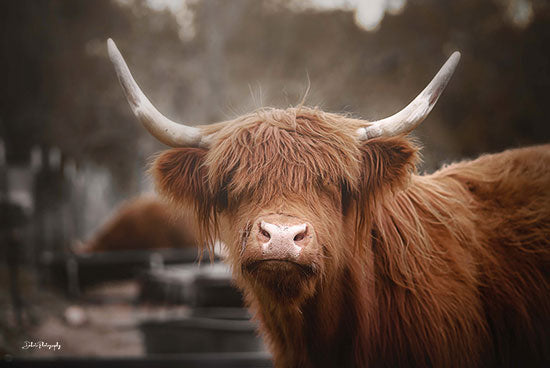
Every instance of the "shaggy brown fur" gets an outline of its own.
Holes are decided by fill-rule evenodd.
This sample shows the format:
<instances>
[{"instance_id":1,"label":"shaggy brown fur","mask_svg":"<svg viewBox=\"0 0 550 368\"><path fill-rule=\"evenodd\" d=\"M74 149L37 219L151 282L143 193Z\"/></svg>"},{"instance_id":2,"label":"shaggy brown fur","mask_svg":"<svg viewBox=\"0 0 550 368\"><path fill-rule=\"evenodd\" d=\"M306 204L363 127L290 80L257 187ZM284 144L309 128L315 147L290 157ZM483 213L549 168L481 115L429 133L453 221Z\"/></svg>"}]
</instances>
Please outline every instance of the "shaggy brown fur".
<instances>
[{"instance_id":1,"label":"shaggy brown fur","mask_svg":"<svg viewBox=\"0 0 550 368\"><path fill-rule=\"evenodd\" d=\"M140 197L124 203L92 239L80 252L85 253L92 253L110 251L136 250L166 248L177 248L197 246L198 242L192 219L179 213L174 212L171 206L154 197Z\"/></svg>"},{"instance_id":2,"label":"shaggy brown fur","mask_svg":"<svg viewBox=\"0 0 550 368\"><path fill-rule=\"evenodd\" d=\"M210 150L187 148L169 150L157 158L152 170L159 191L181 205L194 207L202 229L202 238L206 245L219 238L227 245L235 278L261 325L261 332L270 347L277 367L413 366L458 367L547 366L550 362L550 146L512 150L449 166L429 176L417 176L414 171L418 149L408 137L379 138L359 143L354 131L365 122L313 109L302 108L283 110L262 110L231 121L203 127L204 133L214 135L214 144ZM242 270L242 250L249 240L250 224L264 213L283 213L309 220L314 227L323 251L311 260L312 275L295 278L282 267L272 270L280 283L280 290L266 287L266 281L249 276Z\"/></svg>"}]
</instances>

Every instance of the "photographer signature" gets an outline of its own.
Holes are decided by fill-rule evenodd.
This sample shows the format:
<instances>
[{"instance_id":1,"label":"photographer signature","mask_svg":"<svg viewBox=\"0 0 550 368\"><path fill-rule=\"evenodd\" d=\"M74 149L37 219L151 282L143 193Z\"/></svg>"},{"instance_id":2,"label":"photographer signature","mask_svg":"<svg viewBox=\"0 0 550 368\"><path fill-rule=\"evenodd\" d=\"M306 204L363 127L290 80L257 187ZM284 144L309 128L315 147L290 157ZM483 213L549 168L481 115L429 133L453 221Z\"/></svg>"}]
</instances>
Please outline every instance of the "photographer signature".
<instances>
[{"instance_id":1,"label":"photographer signature","mask_svg":"<svg viewBox=\"0 0 550 368\"><path fill-rule=\"evenodd\" d=\"M50 344L46 342L42 341L35 341L37 342L29 341L24 341L24 345L20 348L24 350L25 350L33 348L53 350L55 351L61 349L61 345L58 341L54 344Z\"/></svg>"}]
</instances>

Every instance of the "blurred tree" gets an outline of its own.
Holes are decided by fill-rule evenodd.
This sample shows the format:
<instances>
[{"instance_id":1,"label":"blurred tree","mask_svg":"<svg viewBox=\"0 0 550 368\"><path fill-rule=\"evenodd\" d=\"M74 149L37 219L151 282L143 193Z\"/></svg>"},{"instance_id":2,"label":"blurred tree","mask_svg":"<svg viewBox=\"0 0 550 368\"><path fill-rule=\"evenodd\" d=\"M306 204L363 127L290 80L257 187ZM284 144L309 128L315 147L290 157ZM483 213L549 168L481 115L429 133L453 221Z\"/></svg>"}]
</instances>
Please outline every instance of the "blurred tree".
<instances>
[{"instance_id":1,"label":"blurred tree","mask_svg":"<svg viewBox=\"0 0 550 368\"><path fill-rule=\"evenodd\" d=\"M367 32L357 26L350 11L296 11L286 5L292 0L186 0L184 10L194 12L192 17L176 16L167 8L150 6L151 0L50 1L26 0L3 4L0 20L2 29L1 64L8 87L0 91L0 136L6 141L9 160L23 160L32 145L55 145L78 161L90 159L108 167L118 178L122 191L137 191L136 173L143 172L147 156L161 148L135 122L121 92L106 54L105 39L113 36L126 57L137 80L159 109L172 118L198 124L229 118L260 106L289 106L300 102L310 79L312 88L305 102L332 111L351 112L366 118L378 118L395 112L408 102L422 89L453 49L462 50L463 59L455 77L429 119L416 133L425 145L426 168L433 168L443 159L449 160L513 146L549 141L550 136L546 104L550 82L550 4L539 0L465 0L446 2L435 0L409 0L398 15L384 17L377 32ZM530 7L529 21L519 26L512 21L516 4L527 2ZM195 29L186 37L177 19L193 19Z\"/></svg>"},{"instance_id":2,"label":"blurred tree","mask_svg":"<svg viewBox=\"0 0 550 368\"><path fill-rule=\"evenodd\" d=\"M136 147L138 138L142 132L134 123L111 67L106 60L105 41L107 37L119 34L131 35L137 39L143 35L136 31L140 20L158 21L158 14L144 15L151 11L141 3L136 3L136 10L132 13L117 3L109 1L39 1L26 0L4 4L5 11L0 12L0 23L3 27L2 64L8 87L1 90L0 135L6 139L8 162L27 160L31 147L35 145L59 147L63 152L79 161L91 159L109 167L117 176L122 187L135 190L136 160L143 166L143 153ZM169 20L166 26L156 32L150 32L150 36L165 39L161 34L167 29L172 33Z\"/></svg>"}]
</instances>

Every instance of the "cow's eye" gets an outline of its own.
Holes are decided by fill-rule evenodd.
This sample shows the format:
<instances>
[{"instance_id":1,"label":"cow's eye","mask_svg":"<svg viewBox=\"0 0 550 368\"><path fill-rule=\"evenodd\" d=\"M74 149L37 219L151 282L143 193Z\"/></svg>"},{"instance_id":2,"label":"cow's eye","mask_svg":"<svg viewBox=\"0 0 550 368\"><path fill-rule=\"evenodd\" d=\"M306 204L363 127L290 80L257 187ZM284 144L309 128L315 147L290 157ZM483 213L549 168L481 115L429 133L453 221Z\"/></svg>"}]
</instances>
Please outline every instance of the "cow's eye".
<instances>
[{"instance_id":1,"label":"cow's eye","mask_svg":"<svg viewBox=\"0 0 550 368\"><path fill-rule=\"evenodd\" d=\"M345 216L347 213L347 211L350 206L352 200L352 196L350 192L347 188L347 186L342 186L341 191L341 206L342 212Z\"/></svg>"}]
</instances>

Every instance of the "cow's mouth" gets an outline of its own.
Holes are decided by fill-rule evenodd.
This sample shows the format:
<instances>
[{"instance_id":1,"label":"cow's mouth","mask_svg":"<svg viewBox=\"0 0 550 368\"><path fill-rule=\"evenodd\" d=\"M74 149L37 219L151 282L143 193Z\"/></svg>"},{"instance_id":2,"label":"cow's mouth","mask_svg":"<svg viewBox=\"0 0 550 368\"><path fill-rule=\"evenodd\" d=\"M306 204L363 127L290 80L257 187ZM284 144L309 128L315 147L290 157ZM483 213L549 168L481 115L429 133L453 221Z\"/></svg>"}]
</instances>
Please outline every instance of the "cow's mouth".
<instances>
[{"instance_id":1,"label":"cow's mouth","mask_svg":"<svg viewBox=\"0 0 550 368\"><path fill-rule=\"evenodd\" d=\"M307 277L315 275L315 268L311 265L304 264L289 260L281 259L263 259L261 260L250 261L243 266L243 270L249 273L254 274L260 272L284 273L289 272L296 273L297 270L301 277Z\"/></svg>"},{"instance_id":2,"label":"cow's mouth","mask_svg":"<svg viewBox=\"0 0 550 368\"><path fill-rule=\"evenodd\" d=\"M254 285L261 286L266 291L270 291L276 298L276 300L288 300L297 298L304 293L305 290L309 290L315 282L316 267L289 260L275 259L263 259L246 262L242 267L245 278L252 280Z\"/></svg>"}]
</instances>

